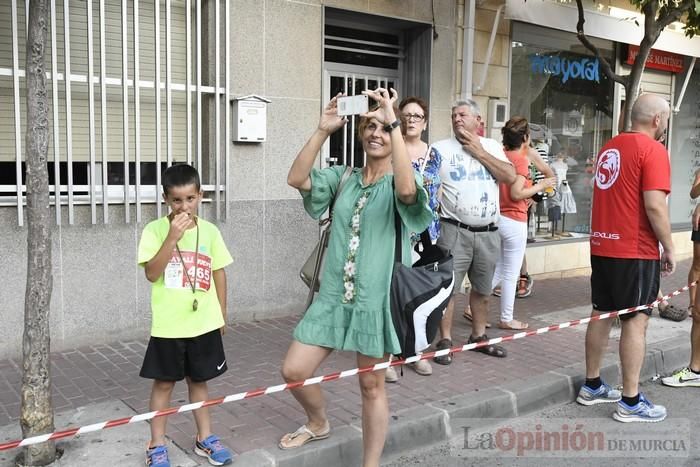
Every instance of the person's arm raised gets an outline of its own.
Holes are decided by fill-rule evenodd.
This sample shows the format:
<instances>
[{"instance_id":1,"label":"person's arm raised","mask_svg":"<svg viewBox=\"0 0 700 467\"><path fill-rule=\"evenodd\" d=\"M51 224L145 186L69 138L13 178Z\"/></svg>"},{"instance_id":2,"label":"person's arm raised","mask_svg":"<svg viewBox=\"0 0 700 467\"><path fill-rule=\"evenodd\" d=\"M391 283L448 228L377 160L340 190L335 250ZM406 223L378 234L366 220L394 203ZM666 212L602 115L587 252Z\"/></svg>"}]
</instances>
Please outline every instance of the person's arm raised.
<instances>
[{"instance_id":1,"label":"person's arm raised","mask_svg":"<svg viewBox=\"0 0 700 467\"><path fill-rule=\"evenodd\" d=\"M316 129L312 135L297 155L289 171L287 182L289 186L300 190L307 191L311 191L311 181L310 174L322 145L329 136L343 126L348 120L344 117L337 116L337 98L343 94L339 93L328 103L324 109Z\"/></svg>"},{"instance_id":2,"label":"person's arm raised","mask_svg":"<svg viewBox=\"0 0 700 467\"><path fill-rule=\"evenodd\" d=\"M185 213L180 213L172 217L168 234L156 255L146 263L144 268L146 277L152 283L156 282L164 272L171 258L173 250L176 248L177 242L181 239L191 222L191 218L189 214Z\"/></svg>"},{"instance_id":3,"label":"person's arm raised","mask_svg":"<svg viewBox=\"0 0 700 467\"><path fill-rule=\"evenodd\" d=\"M392 149L392 162L396 195L401 202L407 205L415 204L416 198L416 182L413 168L405 146L404 140L399 127L395 127L390 130L390 134ZM373 91L362 91L373 99L380 105L379 109L368 113L362 116L369 118L375 118L384 125L390 125L398 119L392 107L398 98L396 90L392 88L388 91L382 88L379 88Z\"/></svg>"},{"instance_id":4,"label":"person's arm raised","mask_svg":"<svg viewBox=\"0 0 700 467\"><path fill-rule=\"evenodd\" d=\"M479 136L466 130L460 129L456 135L457 140L462 144L464 149L476 159L490 172L497 182L509 185L514 184L516 177L514 166L508 162L500 160L485 150L481 144Z\"/></svg>"},{"instance_id":5,"label":"person's arm raised","mask_svg":"<svg viewBox=\"0 0 700 467\"><path fill-rule=\"evenodd\" d=\"M528 146L527 151L528 158L543 175L548 178L555 177L554 171L551 168L542 158L539 153L534 147Z\"/></svg>"},{"instance_id":6,"label":"person's arm raised","mask_svg":"<svg viewBox=\"0 0 700 467\"><path fill-rule=\"evenodd\" d=\"M510 187L510 194L512 199L517 201L518 200L526 199L531 197L535 194L540 192L548 188L553 188L556 184L556 178L552 177L546 178L535 184L530 187L525 187L526 178L521 175L517 175L516 180Z\"/></svg>"}]
</instances>

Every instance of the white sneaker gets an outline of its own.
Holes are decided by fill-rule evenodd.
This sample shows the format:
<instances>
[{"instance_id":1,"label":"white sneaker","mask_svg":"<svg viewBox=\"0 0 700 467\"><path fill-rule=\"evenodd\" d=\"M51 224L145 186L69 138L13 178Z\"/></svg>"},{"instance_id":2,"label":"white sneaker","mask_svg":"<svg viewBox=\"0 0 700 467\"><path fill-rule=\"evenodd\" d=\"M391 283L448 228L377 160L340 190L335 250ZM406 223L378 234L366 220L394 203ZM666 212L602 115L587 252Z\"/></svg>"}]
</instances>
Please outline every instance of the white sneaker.
<instances>
[{"instance_id":1,"label":"white sneaker","mask_svg":"<svg viewBox=\"0 0 700 467\"><path fill-rule=\"evenodd\" d=\"M700 375L692 371L689 367L685 367L668 377L662 378L662 384L673 387L700 387Z\"/></svg>"},{"instance_id":2,"label":"white sneaker","mask_svg":"<svg viewBox=\"0 0 700 467\"><path fill-rule=\"evenodd\" d=\"M398 375L394 367L388 367L385 373L385 382L390 383L396 383L398 380Z\"/></svg>"},{"instance_id":3,"label":"white sneaker","mask_svg":"<svg viewBox=\"0 0 700 467\"><path fill-rule=\"evenodd\" d=\"M432 375L432 368L430 364L427 360L420 360L410 365L416 372L418 374L424 376L428 376Z\"/></svg>"}]
</instances>

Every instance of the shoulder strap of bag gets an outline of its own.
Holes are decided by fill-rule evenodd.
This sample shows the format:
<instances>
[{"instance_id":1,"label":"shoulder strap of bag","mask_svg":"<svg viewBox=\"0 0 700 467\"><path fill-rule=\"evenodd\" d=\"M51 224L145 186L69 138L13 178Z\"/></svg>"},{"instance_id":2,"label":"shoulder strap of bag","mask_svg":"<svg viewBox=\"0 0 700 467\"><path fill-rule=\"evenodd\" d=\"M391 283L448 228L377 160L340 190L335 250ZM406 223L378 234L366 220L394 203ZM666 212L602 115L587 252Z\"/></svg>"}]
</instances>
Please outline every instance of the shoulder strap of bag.
<instances>
[{"instance_id":1,"label":"shoulder strap of bag","mask_svg":"<svg viewBox=\"0 0 700 467\"><path fill-rule=\"evenodd\" d=\"M394 211L395 238L395 262L402 262L402 233L401 220L396 205L395 194L393 201ZM392 178L392 187L395 191L395 184Z\"/></svg>"},{"instance_id":2,"label":"shoulder strap of bag","mask_svg":"<svg viewBox=\"0 0 700 467\"><path fill-rule=\"evenodd\" d=\"M420 167L420 174L423 175L425 168L431 157L431 153L432 147L433 146L429 145L423 161Z\"/></svg>"},{"instance_id":3,"label":"shoulder strap of bag","mask_svg":"<svg viewBox=\"0 0 700 467\"><path fill-rule=\"evenodd\" d=\"M333 220L332 219L333 210L336 199L339 197L348 179L352 172L353 168L349 166L347 166L342 176L336 192L329 206L329 219Z\"/></svg>"}]
</instances>

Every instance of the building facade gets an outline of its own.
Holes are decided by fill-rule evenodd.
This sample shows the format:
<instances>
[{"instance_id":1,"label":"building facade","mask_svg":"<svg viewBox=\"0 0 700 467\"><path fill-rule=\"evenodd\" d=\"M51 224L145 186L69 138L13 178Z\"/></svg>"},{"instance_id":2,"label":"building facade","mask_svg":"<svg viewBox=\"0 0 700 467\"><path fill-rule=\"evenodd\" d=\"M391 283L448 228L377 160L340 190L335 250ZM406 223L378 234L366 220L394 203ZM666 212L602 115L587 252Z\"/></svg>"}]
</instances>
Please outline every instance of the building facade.
<instances>
[{"instance_id":1,"label":"building facade","mask_svg":"<svg viewBox=\"0 0 700 467\"><path fill-rule=\"evenodd\" d=\"M533 237L527 252L530 274L557 276L584 273L588 266L588 218L590 213L591 171L597 149L614 134L624 92L607 80L593 56L576 40L573 5L549 2L450 0L145 0L80 2L56 0L53 4L47 54L51 139L49 166L52 195L54 280L51 308L52 345L55 350L101 341L149 335L149 284L136 262L137 243L144 224L166 212L160 198L160 171L170 163L189 162L201 170L206 196L201 215L218 223L235 261L228 270L230 322L299 313L307 295L298 270L318 238L318 226L304 213L299 194L286 185L286 170L315 126L323 104L339 91L351 94L380 85L396 87L401 96L420 95L430 102L429 140L435 141L451 135L450 106L460 96L473 96L482 106L485 134L499 139L499 125L517 113L540 125L552 162L560 161L577 207L553 225L544 209L533 217ZM20 353L26 273L26 207L23 202L24 84L26 6L22 0L0 0L0 246L6 268L0 315L0 357ZM670 202L679 256L689 254L689 215L693 206L687 196L694 171L699 167L700 78L693 71L699 42L668 30L659 44L658 60L671 68L645 71L644 90L663 93L676 109L667 141L673 166L673 191ZM627 45L610 21L611 6L587 5L591 37L618 70L624 70ZM353 121L330 139L319 158L319 166L345 163L361 167L365 158L353 135Z\"/></svg>"}]
</instances>

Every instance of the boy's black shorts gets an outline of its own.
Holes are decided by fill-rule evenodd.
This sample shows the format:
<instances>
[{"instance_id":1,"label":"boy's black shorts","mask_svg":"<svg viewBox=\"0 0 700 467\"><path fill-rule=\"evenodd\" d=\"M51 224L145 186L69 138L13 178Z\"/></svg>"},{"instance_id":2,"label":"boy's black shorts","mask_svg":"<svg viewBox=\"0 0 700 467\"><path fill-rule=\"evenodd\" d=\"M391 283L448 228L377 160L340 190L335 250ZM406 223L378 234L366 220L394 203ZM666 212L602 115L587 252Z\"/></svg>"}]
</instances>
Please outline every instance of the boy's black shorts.
<instances>
[{"instance_id":1,"label":"boy's black shorts","mask_svg":"<svg viewBox=\"0 0 700 467\"><path fill-rule=\"evenodd\" d=\"M592 271L591 278L591 294L593 309L602 312L617 311L650 303L656 300L660 285L660 260L614 258L595 256L591 255L591 262ZM634 312L620 316L621 320L629 319L638 313ZM646 309L641 312L651 316L651 309Z\"/></svg>"},{"instance_id":2,"label":"boy's black shorts","mask_svg":"<svg viewBox=\"0 0 700 467\"><path fill-rule=\"evenodd\" d=\"M694 242L700 242L700 230L692 230L691 237L691 241Z\"/></svg>"},{"instance_id":3,"label":"boy's black shorts","mask_svg":"<svg viewBox=\"0 0 700 467\"><path fill-rule=\"evenodd\" d=\"M169 338L151 337L147 349L140 374L141 377L163 381L179 381L187 377L196 382L203 382L214 378L227 371L227 365L220 330L217 329L202 335L190 338Z\"/></svg>"}]
</instances>

